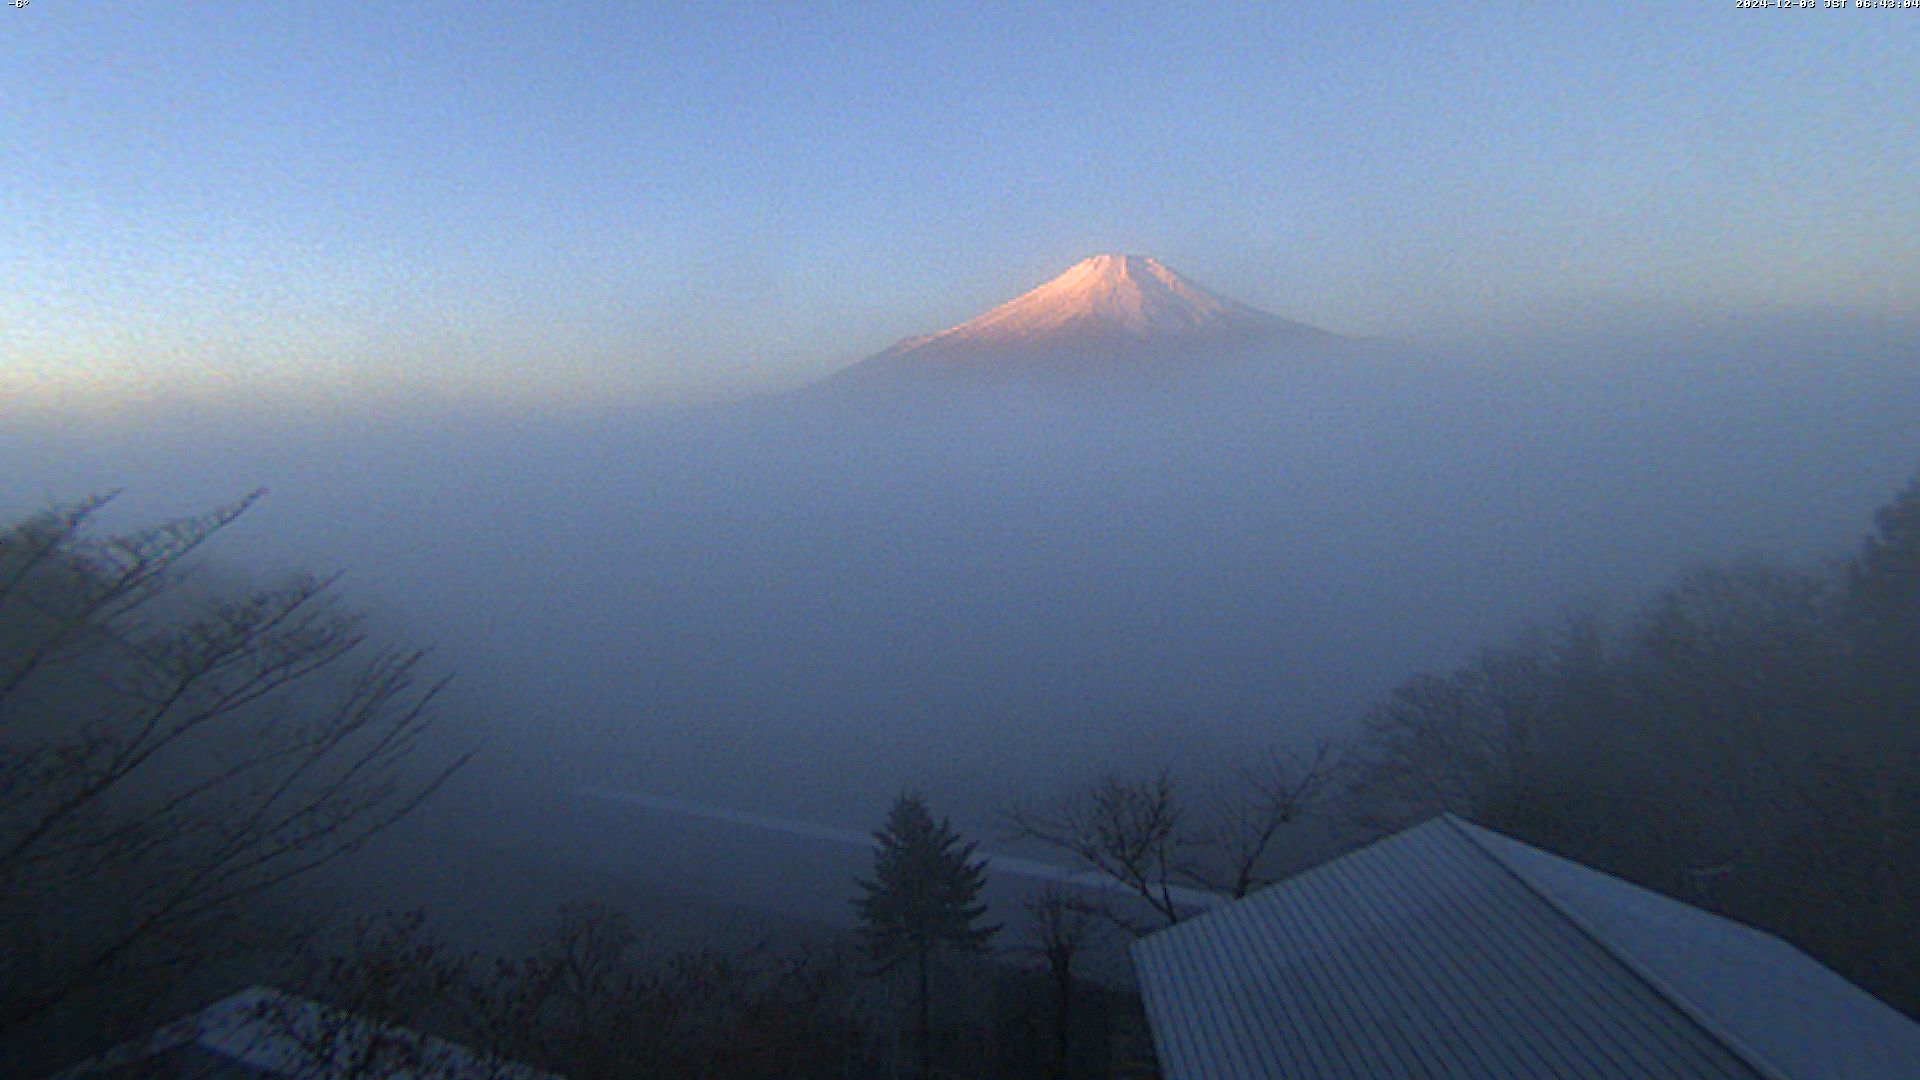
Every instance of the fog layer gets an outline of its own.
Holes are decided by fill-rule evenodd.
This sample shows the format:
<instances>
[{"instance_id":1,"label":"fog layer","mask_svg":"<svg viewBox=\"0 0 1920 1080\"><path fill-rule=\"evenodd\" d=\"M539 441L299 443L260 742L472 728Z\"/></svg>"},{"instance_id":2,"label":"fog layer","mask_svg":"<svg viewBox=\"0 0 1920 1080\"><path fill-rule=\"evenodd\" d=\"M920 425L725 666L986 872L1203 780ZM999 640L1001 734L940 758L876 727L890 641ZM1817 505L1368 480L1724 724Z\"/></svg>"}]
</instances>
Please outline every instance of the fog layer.
<instances>
[{"instance_id":1,"label":"fog layer","mask_svg":"<svg viewBox=\"0 0 1920 1080\"><path fill-rule=\"evenodd\" d=\"M1777 320L1681 330L1623 323L1547 338L1428 349L1375 343L1133 376L832 388L670 414L620 409L537 415L184 406L104 419L11 413L0 432L10 514L107 488L127 490L114 512L127 524L208 508L263 484L272 493L224 543L224 556L248 564L346 570L349 595L410 636L435 642L460 681L448 704L484 739L484 758L455 796L503 838L566 830L570 794L594 786L863 830L901 787L918 787L965 825L983 826L1010 795L1058 789L1110 768L1206 771L1253 749L1335 735L1373 698L1413 671L1444 664L1569 605L1610 606L1658 583L1687 562L1726 555L1835 553L1920 460L1920 336L1905 327ZM594 853L591 829L566 841L571 857L617 869L641 857L631 850Z\"/></svg>"}]
</instances>

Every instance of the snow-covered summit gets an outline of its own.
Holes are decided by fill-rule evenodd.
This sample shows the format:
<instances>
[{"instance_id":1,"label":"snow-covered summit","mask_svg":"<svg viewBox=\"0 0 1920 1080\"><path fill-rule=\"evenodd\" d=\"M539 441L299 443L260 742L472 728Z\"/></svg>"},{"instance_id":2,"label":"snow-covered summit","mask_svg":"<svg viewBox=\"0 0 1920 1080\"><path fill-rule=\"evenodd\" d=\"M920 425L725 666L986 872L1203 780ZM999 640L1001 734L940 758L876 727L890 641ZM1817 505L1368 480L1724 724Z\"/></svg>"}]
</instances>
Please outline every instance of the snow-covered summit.
<instances>
[{"instance_id":1,"label":"snow-covered summit","mask_svg":"<svg viewBox=\"0 0 1920 1080\"><path fill-rule=\"evenodd\" d=\"M1272 315L1211 291L1178 274L1155 259L1139 255L1101 254L1082 260L1057 277L977 317L938 333L907 339L824 380L829 387L921 386L926 378L988 379L1093 375L1100 372L1194 371L1216 366L1210 361L1306 355L1306 351L1341 339L1322 330Z\"/></svg>"},{"instance_id":2,"label":"snow-covered summit","mask_svg":"<svg viewBox=\"0 0 1920 1080\"><path fill-rule=\"evenodd\" d=\"M1100 254L1083 260L1054 279L971 320L937 334L906 339L889 351L895 355L930 348L992 351L1052 346L1074 347L1117 335L1142 339L1225 331L1260 331L1288 327L1286 321L1212 292L1177 274L1153 258L1138 255Z\"/></svg>"}]
</instances>

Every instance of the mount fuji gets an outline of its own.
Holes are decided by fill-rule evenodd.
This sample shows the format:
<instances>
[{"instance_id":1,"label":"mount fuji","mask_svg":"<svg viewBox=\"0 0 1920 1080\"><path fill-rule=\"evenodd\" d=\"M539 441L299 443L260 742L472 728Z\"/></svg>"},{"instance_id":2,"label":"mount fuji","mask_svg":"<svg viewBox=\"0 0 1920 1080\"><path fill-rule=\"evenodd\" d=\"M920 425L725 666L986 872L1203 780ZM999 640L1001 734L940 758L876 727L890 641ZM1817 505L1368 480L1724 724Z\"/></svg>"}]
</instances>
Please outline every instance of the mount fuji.
<instances>
[{"instance_id":1,"label":"mount fuji","mask_svg":"<svg viewBox=\"0 0 1920 1080\"><path fill-rule=\"evenodd\" d=\"M916 375L931 373L984 376L1152 369L1169 363L1194 364L1225 356L1272 355L1344 340L1327 331L1282 318L1206 289L1148 256L1101 253L1080 261L1059 276L972 319L937 333L909 338L828 378L834 384L913 381Z\"/></svg>"}]
</instances>

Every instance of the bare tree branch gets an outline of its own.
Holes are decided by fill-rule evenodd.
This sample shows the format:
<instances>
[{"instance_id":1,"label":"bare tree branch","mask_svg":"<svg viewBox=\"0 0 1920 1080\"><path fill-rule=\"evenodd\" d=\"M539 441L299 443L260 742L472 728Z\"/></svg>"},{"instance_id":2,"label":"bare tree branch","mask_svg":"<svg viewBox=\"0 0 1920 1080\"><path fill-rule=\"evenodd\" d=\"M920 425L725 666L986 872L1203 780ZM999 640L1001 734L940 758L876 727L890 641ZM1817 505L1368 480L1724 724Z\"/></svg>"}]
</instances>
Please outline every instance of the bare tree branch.
<instances>
[{"instance_id":1,"label":"bare tree branch","mask_svg":"<svg viewBox=\"0 0 1920 1080\"><path fill-rule=\"evenodd\" d=\"M0 753L10 797L0 808L0 919L9 937L0 992L0 1044L52 1009L118 973L192 962L196 941L238 905L351 853L437 791L471 754L432 766L420 758L445 679L426 680L424 651L373 649L361 619L338 609L333 578L302 577L263 588L181 588L191 568L183 562L255 503L257 491L226 508L126 537L92 540L81 533L106 499L89 500L0 532Z\"/></svg>"},{"instance_id":2,"label":"bare tree branch","mask_svg":"<svg viewBox=\"0 0 1920 1080\"><path fill-rule=\"evenodd\" d=\"M1276 752L1264 765L1241 770L1235 790L1217 796L1196 813L1168 772L1148 777L1107 776L1085 791L1071 793L1046 806L1016 803L1005 815L1010 839L1034 842L1107 879L1145 906L1147 915L1112 902L1100 905L1107 918L1135 935L1178 922L1194 911L1190 890L1237 898L1273 880L1268 871L1279 837L1330 793L1336 778L1332 748L1322 744L1298 762Z\"/></svg>"}]
</instances>

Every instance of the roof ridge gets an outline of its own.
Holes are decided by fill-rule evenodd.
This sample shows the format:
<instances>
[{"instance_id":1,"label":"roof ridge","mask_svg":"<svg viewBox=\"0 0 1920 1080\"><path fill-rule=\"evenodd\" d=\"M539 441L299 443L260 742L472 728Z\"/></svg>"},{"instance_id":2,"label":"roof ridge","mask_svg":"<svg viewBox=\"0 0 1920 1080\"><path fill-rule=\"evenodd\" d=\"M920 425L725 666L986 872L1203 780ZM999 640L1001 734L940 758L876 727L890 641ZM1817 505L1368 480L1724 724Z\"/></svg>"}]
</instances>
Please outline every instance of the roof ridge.
<instances>
[{"instance_id":1,"label":"roof ridge","mask_svg":"<svg viewBox=\"0 0 1920 1080\"><path fill-rule=\"evenodd\" d=\"M1587 919L1558 900L1491 848L1477 831L1492 832L1516 843L1526 843L1463 819L1449 811L1439 816L1485 857L1499 867L1606 953L1671 1004L1685 1017L1765 1080L1795 1080L1792 1076L1781 1069L1705 1011L1692 1003L1679 990L1601 932ZM1576 863L1593 874L1605 872ZM1681 903L1663 896L1668 902Z\"/></svg>"}]
</instances>

